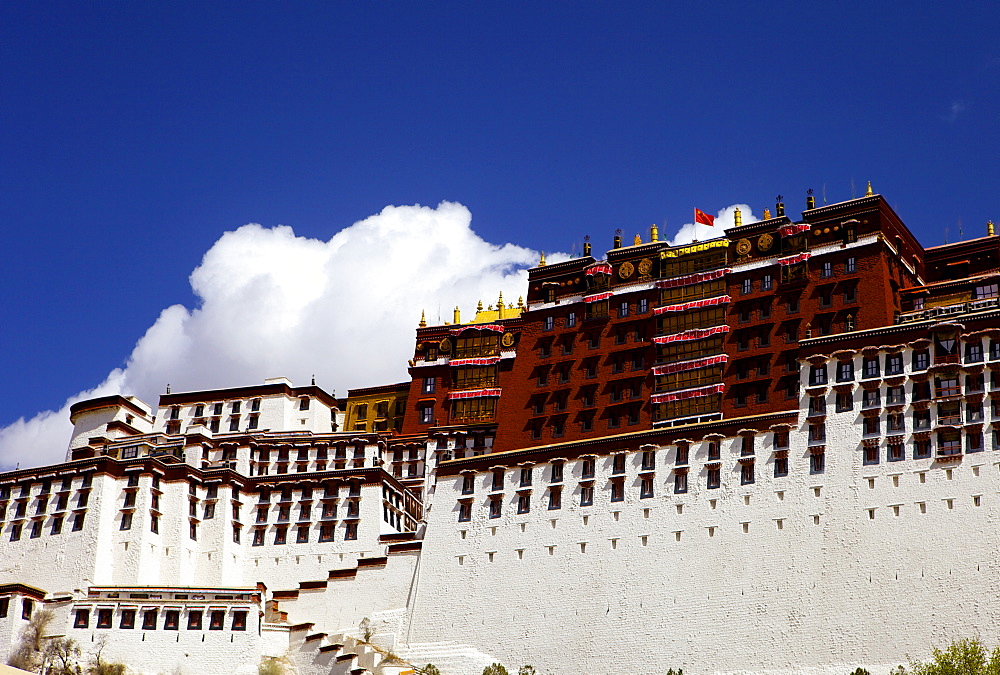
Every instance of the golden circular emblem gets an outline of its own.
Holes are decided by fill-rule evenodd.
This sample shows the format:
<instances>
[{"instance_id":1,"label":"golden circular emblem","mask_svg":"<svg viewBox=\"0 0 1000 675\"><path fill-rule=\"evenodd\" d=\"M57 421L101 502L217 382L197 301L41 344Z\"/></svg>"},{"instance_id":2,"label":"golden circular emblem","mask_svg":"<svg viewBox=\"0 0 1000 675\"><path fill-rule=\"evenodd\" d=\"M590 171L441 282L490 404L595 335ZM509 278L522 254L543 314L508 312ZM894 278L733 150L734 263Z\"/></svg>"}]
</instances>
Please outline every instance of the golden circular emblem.
<instances>
[{"instance_id":1,"label":"golden circular emblem","mask_svg":"<svg viewBox=\"0 0 1000 675\"><path fill-rule=\"evenodd\" d=\"M774 240L773 234L768 233L764 233L759 237L757 242L758 248L762 251L768 251L772 247Z\"/></svg>"},{"instance_id":2,"label":"golden circular emblem","mask_svg":"<svg viewBox=\"0 0 1000 675\"><path fill-rule=\"evenodd\" d=\"M736 252L740 255L746 255L750 252L751 248L751 244L748 239L744 238L739 241L736 246Z\"/></svg>"},{"instance_id":3,"label":"golden circular emblem","mask_svg":"<svg viewBox=\"0 0 1000 675\"><path fill-rule=\"evenodd\" d=\"M513 346L514 342L514 335L510 333L505 333L501 339L501 345L508 348Z\"/></svg>"},{"instance_id":4,"label":"golden circular emblem","mask_svg":"<svg viewBox=\"0 0 1000 675\"><path fill-rule=\"evenodd\" d=\"M445 337L440 343L439 346L440 351L445 352L449 352L451 349L451 343L450 338Z\"/></svg>"},{"instance_id":5,"label":"golden circular emblem","mask_svg":"<svg viewBox=\"0 0 1000 675\"><path fill-rule=\"evenodd\" d=\"M619 277L623 279L630 277L634 271L634 265L630 262L625 262L619 266L618 271Z\"/></svg>"},{"instance_id":6,"label":"golden circular emblem","mask_svg":"<svg viewBox=\"0 0 1000 675\"><path fill-rule=\"evenodd\" d=\"M648 258L645 258L639 262L638 267L639 273L644 276L648 276L651 272L653 264L652 260Z\"/></svg>"}]
</instances>

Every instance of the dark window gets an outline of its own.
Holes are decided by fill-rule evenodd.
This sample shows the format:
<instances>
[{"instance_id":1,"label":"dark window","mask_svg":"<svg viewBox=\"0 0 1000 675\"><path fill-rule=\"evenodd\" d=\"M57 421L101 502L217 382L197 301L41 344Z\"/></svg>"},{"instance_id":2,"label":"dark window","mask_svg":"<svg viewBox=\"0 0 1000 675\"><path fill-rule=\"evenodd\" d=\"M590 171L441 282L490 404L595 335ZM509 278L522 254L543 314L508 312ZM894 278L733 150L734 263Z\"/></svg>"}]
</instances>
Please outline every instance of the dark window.
<instances>
[{"instance_id":1,"label":"dark window","mask_svg":"<svg viewBox=\"0 0 1000 675\"><path fill-rule=\"evenodd\" d=\"M827 384L827 370L825 365L813 365L810 370L810 376L809 381L811 386L823 385Z\"/></svg>"},{"instance_id":2,"label":"dark window","mask_svg":"<svg viewBox=\"0 0 1000 675\"><path fill-rule=\"evenodd\" d=\"M613 465L612 472L615 474L621 474L625 472L625 463L626 457L624 453L620 453L613 456Z\"/></svg>"},{"instance_id":3,"label":"dark window","mask_svg":"<svg viewBox=\"0 0 1000 675\"><path fill-rule=\"evenodd\" d=\"M581 486L580 506L590 506L593 504L594 494L594 489L592 485L588 485L584 486Z\"/></svg>"},{"instance_id":4,"label":"dark window","mask_svg":"<svg viewBox=\"0 0 1000 675\"><path fill-rule=\"evenodd\" d=\"M74 628L85 629L89 627L89 619L90 613L89 609L78 609L75 611Z\"/></svg>"},{"instance_id":5,"label":"dark window","mask_svg":"<svg viewBox=\"0 0 1000 675\"><path fill-rule=\"evenodd\" d=\"M825 472L825 452L818 452L810 455L810 474L817 474Z\"/></svg>"},{"instance_id":6,"label":"dark window","mask_svg":"<svg viewBox=\"0 0 1000 675\"><path fill-rule=\"evenodd\" d=\"M502 500L499 498L493 498L490 500L489 517L492 518L497 518L501 517L502 513Z\"/></svg>"},{"instance_id":7,"label":"dark window","mask_svg":"<svg viewBox=\"0 0 1000 675\"><path fill-rule=\"evenodd\" d=\"M224 618L225 612L223 611L218 610L210 612L210 619L209 630L224 630Z\"/></svg>"},{"instance_id":8,"label":"dark window","mask_svg":"<svg viewBox=\"0 0 1000 675\"><path fill-rule=\"evenodd\" d=\"M191 610L188 615L187 630L201 630L203 622L203 611L197 610Z\"/></svg>"},{"instance_id":9,"label":"dark window","mask_svg":"<svg viewBox=\"0 0 1000 675\"><path fill-rule=\"evenodd\" d=\"M518 500L517 513L522 514L530 512L530 493L524 493L519 495L518 496Z\"/></svg>"},{"instance_id":10,"label":"dark window","mask_svg":"<svg viewBox=\"0 0 1000 675\"><path fill-rule=\"evenodd\" d=\"M886 356L885 371L886 375L898 375L903 373L903 360L901 354L890 354Z\"/></svg>"},{"instance_id":11,"label":"dark window","mask_svg":"<svg viewBox=\"0 0 1000 675\"><path fill-rule=\"evenodd\" d=\"M654 491L653 478L650 476L645 476L641 478L640 487L640 498L650 498L654 496Z\"/></svg>"},{"instance_id":12,"label":"dark window","mask_svg":"<svg viewBox=\"0 0 1000 675\"><path fill-rule=\"evenodd\" d=\"M166 610L165 615L163 629L166 630L179 630L179 610Z\"/></svg>"},{"instance_id":13,"label":"dark window","mask_svg":"<svg viewBox=\"0 0 1000 675\"><path fill-rule=\"evenodd\" d=\"M595 474L596 459L592 457L582 459L582 478L593 478Z\"/></svg>"},{"instance_id":14,"label":"dark window","mask_svg":"<svg viewBox=\"0 0 1000 675\"><path fill-rule=\"evenodd\" d=\"M677 472L674 475L674 492L678 494L686 493L688 490L687 471Z\"/></svg>"},{"instance_id":15,"label":"dark window","mask_svg":"<svg viewBox=\"0 0 1000 675\"><path fill-rule=\"evenodd\" d=\"M745 485L755 483L754 466L754 462L744 462L741 466L741 484Z\"/></svg>"},{"instance_id":16,"label":"dark window","mask_svg":"<svg viewBox=\"0 0 1000 675\"><path fill-rule=\"evenodd\" d=\"M231 630L236 631L246 631L247 615L247 611L235 611L233 614Z\"/></svg>"},{"instance_id":17,"label":"dark window","mask_svg":"<svg viewBox=\"0 0 1000 675\"><path fill-rule=\"evenodd\" d=\"M877 357L865 357L863 360L863 378L872 378L879 377L879 363Z\"/></svg>"},{"instance_id":18,"label":"dark window","mask_svg":"<svg viewBox=\"0 0 1000 675\"><path fill-rule=\"evenodd\" d=\"M10 597L4 597L0 599L0 618L6 618L8 614L10 601Z\"/></svg>"},{"instance_id":19,"label":"dark window","mask_svg":"<svg viewBox=\"0 0 1000 675\"><path fill-rule=\"evenodd\" d=\"M287 537L287 526L276 527L275 531L274 544L277 545L282 545L286 543Z\"/></svg>"},{"instance_id":20,"label":"dark window","mask_svg":"<svg viewBox=\"0 0 1000 675\"><path fill-rule=\"evenodd\" d=\"M706 485L708 489L716 489L720 487L721 481L721 471L719 465L708 467L707 474L707 483Z\"/></svg>"},{"instance_id":21,"label":"dark window","mask_svg":"<svg viewBox=\"0 0 1000 675\"><path fill-rule=\"evenodd\" d=\"M774 459L774 477L783 477L788 475L788 461L787 457L779 457Z\"/></svg>"},{"instance_id":22,"label":"dark window","mask_svg":"<svg viewBox=\"0 0 1000 675\"><path fill-rule=\"evenodd\" d=\"M549 489L548 510L556 510L561 508L561 501L562 487L554 487Z\"/></svg>"},{"instance_id":23,"label":"dark window","mask_svg":"<svg viewBox=\"0 0 1000 675\"><path fill-rule=\"evenodd\" d=\"M564 466L562 462L555 462L551 466L550 482L561 482L563 479L563 468Z\"/></svg>"},{"instance_id":24,"label":"dark window","mask_svg":"<svg viewBox=\"0 0 1000 675\"><path fill-rule=\"evenodd\" d=\"M132 609L122 609L121 614L119 628L122 629L133 629L135 625L136 610Z\"/></svg>"},{"instance_id":25,"label":"dark window","mask_svg":"<svg viewBox=\"0 0 1000 675\"><path fill-rule=\"evenodd\" d=\"M143 612L143 617L142 630L155 630L157 622L157 610L148 610Z\"/></svg>"},{"instance_id":26,"label":"dark window","mask_svg":"<svg viewBox=\"0 0 1000 675\"><path fill-rule=\"evenodd\" d=\"M466 501L459 504L459 509L458 520L461 522L471 521L472 506L471 502Z\"/></svg>"}]
</instances>

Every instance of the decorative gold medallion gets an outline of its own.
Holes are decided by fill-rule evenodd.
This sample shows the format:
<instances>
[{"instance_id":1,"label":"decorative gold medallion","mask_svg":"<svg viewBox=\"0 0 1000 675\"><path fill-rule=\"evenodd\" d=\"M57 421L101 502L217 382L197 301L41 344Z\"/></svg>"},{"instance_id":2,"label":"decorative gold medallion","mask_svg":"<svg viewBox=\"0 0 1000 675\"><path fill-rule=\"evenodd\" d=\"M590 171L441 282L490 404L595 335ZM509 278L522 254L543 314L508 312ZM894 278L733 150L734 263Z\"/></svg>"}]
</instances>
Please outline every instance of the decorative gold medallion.
<instances>
[{"instance_id":1,"label":"decorative gold medallion","mask_svg":"<svg viewBox=\"0 0 1000 675\"><path fill-rule=\"evenodd\" d=\"M510 333L505 333L501 339L501 345L507 348L512 347L514 343L514 335Z\"/></svg>"},{"instance_id":2,"label":"decorative gold medallion","mask_svg":"<svg viewBox=\"0 0 1000 675\"><path fill-rule=\"evenodd\" d=\"M653 264L652 260L648 258L645 258L638 263L638 268L640 275L644 276L649 276L651 272Z\"/></svg>"},{"instance_id":3,"label":"decorative gold medallion","mask_svg":"<svg viewBox=\"0 0 1000 675\"><path fill-rule=\"evenodd\" d=\"M634 270L634 265L630 262L625 262L618 267L618 273L620 278L625 279L629 277L633 274Z\"/></svg>"},{"instance_id":4,"label":"decorative gold medallion","mask_svg":"<svg viewBox=\"0 0 1000 675\"><path fill-rule=\"evenodd\" d=\"M763 252L770 250L774 242L774 238L772 234L768 233L763 233L758 239L757 244L759 249Z\"/></svg>"},{"instance_id":5,"label":"decorative gold medallion","mask_svg":"<svg viewBox=\"0 0 1000 675\"><path fill-rule=\"evenodd\" d=\"M441 352L450 352L451 348L451 343L450 338L446 337L440 342L439 348Z\"/></svg>"},{"instance_id":6,"label":"decorative gold medallion","mask_svg":"<svg viewBox=\"0 0 1000 675\"><path fill-rule=\"evenodd\" d=\"M739 241L736 246L736 253L742 256L746 255L751 251L752 245L748 239L744 238Z\"/></svg>"}]
</instances>

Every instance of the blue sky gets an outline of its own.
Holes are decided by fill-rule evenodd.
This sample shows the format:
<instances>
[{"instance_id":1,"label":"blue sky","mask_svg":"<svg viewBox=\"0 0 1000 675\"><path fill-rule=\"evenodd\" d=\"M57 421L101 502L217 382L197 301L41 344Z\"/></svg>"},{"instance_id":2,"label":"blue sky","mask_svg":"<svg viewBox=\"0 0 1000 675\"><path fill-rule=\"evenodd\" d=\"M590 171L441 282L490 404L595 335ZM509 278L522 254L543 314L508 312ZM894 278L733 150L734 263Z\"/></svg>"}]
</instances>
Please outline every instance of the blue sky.
<instances>
[{"instance_id":1,"label":"blue sky","mask_svg":"<svg viewBox=\"0 0 1000 675\"><path fill-rule=\"evenodd\" d=\"M303 3L100 3L0 3L0 194L3 324L0 357L9 384L0 395L0 425L62 405L66 397L95 385L125 361L136 342L170 304L197 305L187 277L222 234L250 222L291 226L297 234L322 240L389 205L462 203L471 211L473 230L488 242L570 252L589 233L602 251L618 226L630 234L656 222L671 232L690 219L693 206L711 212L741 201L758 213L782 193L792 212L802 208L808 187L832 202L849 198L870 180L927 246L963 236L980 236L987 219L999 220L1000 64L996 35L1000 11L996 3L715 3L707 2Z\"/></svg>"}]
</instances>

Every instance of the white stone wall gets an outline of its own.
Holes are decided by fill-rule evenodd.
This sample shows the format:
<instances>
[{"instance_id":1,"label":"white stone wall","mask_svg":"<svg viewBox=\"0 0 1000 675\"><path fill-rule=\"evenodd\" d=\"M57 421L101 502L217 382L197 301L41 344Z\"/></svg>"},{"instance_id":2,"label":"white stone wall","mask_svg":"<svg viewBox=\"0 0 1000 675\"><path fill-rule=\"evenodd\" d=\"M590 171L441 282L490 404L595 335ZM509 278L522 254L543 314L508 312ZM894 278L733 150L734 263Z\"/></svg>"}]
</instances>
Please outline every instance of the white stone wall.
<instances>
[{"instance_id":1,"label":"white stone wall","mask_svg":"<svg viewBox=\"0 0 1000 675\"><path fill-rule=\"evenodd\" d=\"M550 512L538 497L545 489L548 471L536 466L531 513L516 514L516 469L508 471L502 518L488 518L491 473L478 474L472 522L458 522L462 476L439 477L430 511L417 596L413 605L412 640L428 642L454 636L501 657L510 667L526 663L555 672L648 672L654 655L658 667L682 667L689 672L799 672L803 666L826 666L843 673L865 664L880 673L953 638L978 633L993 644L998 612L997 518L1000 514L1000 457L990 452L971 456L951 470L926 460L862 466L859 431L853 419L828 417L825 472L810 475L807 435L792 432L788 476L774 479L771 432L756 437L756 483L740 486L739 438L722 441L722 487L707 490L704 443L692 447L689 494L673 494L674 447L657 450L655 497L639 499L639 453L629 455L624 502L610 502L610 456L598 458L594 507L579 507L580 461L567 461L562 509Z\"/></svg>"}]
</instances>

